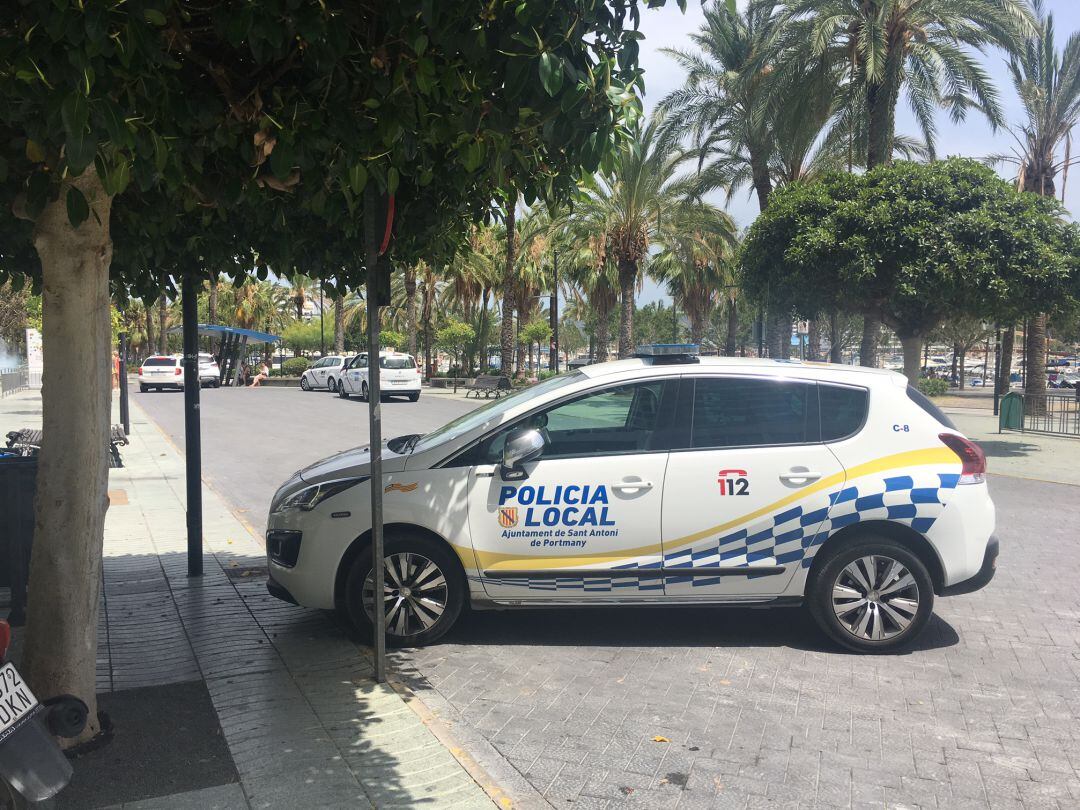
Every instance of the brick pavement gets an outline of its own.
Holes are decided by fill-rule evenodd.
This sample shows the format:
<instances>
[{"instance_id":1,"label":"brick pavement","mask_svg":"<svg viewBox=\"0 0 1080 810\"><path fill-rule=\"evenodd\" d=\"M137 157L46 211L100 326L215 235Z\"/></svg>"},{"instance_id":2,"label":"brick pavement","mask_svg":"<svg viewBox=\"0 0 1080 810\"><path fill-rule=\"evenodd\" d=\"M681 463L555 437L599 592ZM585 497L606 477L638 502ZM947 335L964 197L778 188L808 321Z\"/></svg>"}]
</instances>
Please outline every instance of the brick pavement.
<instances>
[{"instance_id":1,"label":"brick pavement","mask_svg":"<svg viewBox=\"0 0 1080 810\"><path fill-rule=\"evenodd\" d=\"M394 664L428 705L472 729L512 763L554 807L823 807L1074 808L1080 806L1080 545L1080 498L1075 487L1000 477L992 479L1003 546L998 578L983 592L937 601L937 614L917 649L903 656L854 656L827 646L802 610L611 609L473 614L443 645L395 653Z\"/></svg>"}]
</instances>

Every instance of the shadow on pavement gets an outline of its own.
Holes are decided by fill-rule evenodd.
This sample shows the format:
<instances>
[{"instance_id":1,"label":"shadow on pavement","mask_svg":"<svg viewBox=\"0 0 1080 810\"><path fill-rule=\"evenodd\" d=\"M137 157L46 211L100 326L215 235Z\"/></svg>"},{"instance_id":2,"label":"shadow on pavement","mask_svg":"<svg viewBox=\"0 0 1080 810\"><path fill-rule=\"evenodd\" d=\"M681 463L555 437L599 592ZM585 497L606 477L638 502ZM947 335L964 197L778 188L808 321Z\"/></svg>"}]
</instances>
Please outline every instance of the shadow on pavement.
<instances>
[{"instance_id":1,"label":"shadow on pavement","mask_svg":"<svg viewBox=\"0 0 1080 810\"><path fill-rule=\"evenodd\" d=\"M977 442L988 458L1008 458L1025 457L1042 450L1038 446L1019 440L1012 441L1006 440L984 440Z\"/></svg>"},{"instance_id":2,"label":"shadow on pavement","mask_svg":"<svg viewBox=\"0 0 1080 810\"><path fill-rule=\"evenodd\" d=\"M852 654L832 643L823 635L807 612L799 608L752 609L723 607L709 608L598 607L594 608L536 609L501 611L475 611L463 614L458 623L444 639L444 643L471 645L612 646L639 647L786 647L813 652ZM898 654L950 647L959 643L959 636L948 622L934 614L914 645Z\"/></svg>"}]
</instances>

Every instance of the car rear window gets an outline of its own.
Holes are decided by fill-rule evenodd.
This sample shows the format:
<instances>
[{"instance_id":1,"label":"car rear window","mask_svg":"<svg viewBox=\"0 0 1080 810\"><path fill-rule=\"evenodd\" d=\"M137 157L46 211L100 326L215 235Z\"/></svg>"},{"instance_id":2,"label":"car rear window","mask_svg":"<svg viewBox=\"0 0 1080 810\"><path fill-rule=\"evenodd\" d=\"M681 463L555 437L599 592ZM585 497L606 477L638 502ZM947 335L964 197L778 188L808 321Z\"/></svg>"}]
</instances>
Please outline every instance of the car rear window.
<instances>
[{"instance_id":1,"label":"car rear window","mask_svg":"<svg viewBox=\"0 0 1080 810\"><path fill-rule=\"evenodd\" d=\"M834 441L850 436L858 432L864 423L868 407L868 393L866 389L823 384L818 384L821 430L821 440L825 442Z\"/></svg>"},{"instance_id":2,"label":"car rear window","mask_svg":"<svg viewBox=\"0 0 1080 810\"><path fill-rule=\"evenodd\" d=\"M769 379L719 377L696 379L693 401L691 444L694 448L800 444L817 441L816 418L813 385L809 383Z\"/></svg>"},{"instance_id":3,"label":"car rear window","mask_svg":"<svg viewBox=\"0 0 1080 810\"><path fill-rule=\"evenodd\" d=\"M412 356L406 355L404 356L385 356L380 358L380 367L384 369L411 369L415 368L415 362Z\"/></svg>"},{"instance_id":4,"label":"car rear window","mask_svg":"<svg viewBox=\"0 0 1080 810\"><path fill-rule=\"evenodd\" d=\"M909 385L906 390L908 398L910 399L924 411L935 419L944 426L952 430L956 430L956 427L949 417L942 412L932 401L914 386Z\"/></svg>"},{"instance_id":5,"label":"car rear window","mask_svg":"<svg viewBox=\"0 0 1080 810\"><path fill-rule=\"evenodd\" d=\"M174 366L178 363L175 359L162 357L153 357L145 360L143 364L144 367L169 367Z\"/></svg>"}]
</instances>

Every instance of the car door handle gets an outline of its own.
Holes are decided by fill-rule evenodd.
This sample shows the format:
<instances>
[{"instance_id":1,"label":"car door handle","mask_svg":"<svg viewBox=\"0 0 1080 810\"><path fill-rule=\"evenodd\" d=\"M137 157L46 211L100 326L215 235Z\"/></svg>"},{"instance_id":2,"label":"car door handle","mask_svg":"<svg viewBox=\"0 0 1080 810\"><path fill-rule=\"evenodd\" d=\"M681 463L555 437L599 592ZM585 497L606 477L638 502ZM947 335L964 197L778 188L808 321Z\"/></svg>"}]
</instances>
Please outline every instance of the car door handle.
<instances>
[{"instance_id":1,"label":"car door handle","mask_svg":"<svg viewBox=\"0 0 1080 810\"><path fill-rule=\"evenodd\" d=\"M611 489L617 491L627 491L650 490L653 486L653 482L642 480L624 481L611 485Z\"/></svg>"},{"instance_id":2,"label":"car door handle","mask_svg":"<svg viewBox=\"0 0 1080 810\"><path fill-rule=\"evenodd\" d=\"M819 472L808 470L793 470L788 472L779 474L779 479L783 482L797 485L808 484L813 482L821 478L822 474Z\"/></svg>"}]
</instances>

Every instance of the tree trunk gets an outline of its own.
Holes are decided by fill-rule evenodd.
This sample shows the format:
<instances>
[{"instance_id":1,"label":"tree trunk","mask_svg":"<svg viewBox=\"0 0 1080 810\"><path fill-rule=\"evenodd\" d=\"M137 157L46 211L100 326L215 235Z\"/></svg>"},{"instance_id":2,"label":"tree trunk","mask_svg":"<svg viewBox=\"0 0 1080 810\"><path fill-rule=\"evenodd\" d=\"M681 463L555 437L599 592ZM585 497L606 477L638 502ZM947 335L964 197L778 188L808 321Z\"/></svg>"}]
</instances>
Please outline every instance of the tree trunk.
<instances>
[{"instance_id":1,"label":"tree trunk","mask_svg":"<svg viewBox=\"0 0 1080 810\"><path fill-rule=\"evenodd\" d=\"M898 96L898 87L894 86L894 82L886 80L885 83L870 85L867 89L867 106L869 117L868 136L867 171L890 161L895 129L895 108Z\"/></svg>"},{"instance_id":2,"label":"tree trunk","mask_svg":"<svg viewBox=\"0 0 1080 810\"><path fill-rule=\"evenodd\" d=\"M910 385L917 386L920 372L923 343L923 335L912 335L900 336L904 360L904 373Z\"/></svg>"},{"instance_id":3,"label":"tree trunk","mask_svg":"<svg viewBox=\"0 0 1080 810\"><path fill-rule=\"evenodd\" d=\"M959 355L959 374L958 379L959 383L959 387L961 391L965 389L966 381L965 382L966 350L965 348L961 348Z\"/></svg>"},{"instance_id":4,"label":"tree trunk","mask_svg":"<svg viewBox=\"0 0 1080 810\"><path fill-rule=\"evenodd\" d=\"M163 284L163 290L158 300L158 326L159 354L164 355L168 353L167 330L167 299Z\"/></svg>"},{"instance_id":5,"label":"tree trunk","mask_svg":"<svg viewBox=\"0 0 1080 810\"><path fill-rule=\"evenodd\" d=\"M594 356L595 362L607 362L608 348L610 341L609 329L610 317L610 313L607 309L597 310L597 321L594 333L595 351Z\"/></svg>"},{"instance_id":6,"label":"tree trunk","mask_svg":"<svg viewBox=\"0 0 1080 810\"><path fill-rule=\"evenodd\" d=\"M506 234L507 242L505 262L502 283L503 288L502 319L500 341L500 370L503 375L510 375L514 356L514 307L517 287L515 273L516 203L516 192L513 199L509 202L506 217Z\"/></svg>"},{"instance_id":7,"label":"tree trunk","mask_svg":"<svg viewBox=\"0 0 1080 810\"><path fill-rule=\"evenodd\" d=\"M725 356L734 356L736 352L736 348L738 333L738 321L739 317L736 299L729 299L727 315L726 334L724 352Z\"/></svg>"},{"instance_id":8,"label":"tree trunk","mask_svg":"<svg viewBox=\"0 0 1080 810\"><path fill-rule=\"evenodd\" d=\"M868 315L864 317L862 337L860 344L860 365L873 368L878 367L877 356L877 349L880 330L880 321L875 317Z\"/></svg>"},{"instance_id":9,"label":"tree trunk","mask_svg":"<svg viewBox=\"0 0 1080 810\"><path fill-rule=\"evenodd\" d=\"M218 320L218 282L216 276L209 281L208 304L208 324L217 324Z\"/></svg>"},{"instance_id":10,"label":"tree trunk","mask_svg":"<svg viewBox=\"0 0 1080 810\"><path fill-rule=\"evenodd\" d=\"M1002 337L1000 352L1000 364L998 382L998 392L1001 396L1010 391L1010 378L1012 371L1012 359L1014 348L1016 328L1013 324L1007 328Z\"/></svg>"},{"instance_id":11,"label":"tree trunk","mask_svg":"<svg viewBox=\"0 0 1080 810\"><path fill-rule=\"evenodd\" d=\"M690 322L691 329L690 342L700 347L704 336L704 317L699 313L696 312L690 315ZM677 337L675 342L678 342Z\"/></svg>"},{"instance_id":12,"label":"tree trunk","mask_svg":"<svg viewBox=\"0 0 1080 810\"><path fill-rule=\"evenodd\" d=\"M952 355L950 367L950 379L958 379L958 364L960 356L960 349L958 345L954 344L952 347Z\"/></svg>"},{"instance_id":13,"label":"tree trunk","mask_svg":"<svg viewBox=\"0 0 1080 810\"><path fill-rule=\"evenodd\" d=\"M1046 394L1047 377L1046 373L1047 355L1046 346L1047 314L1036 314L1029 319L1029 326L1025 337L1026 341L1026 355L1027 361L1025 377L1025 394L1041 396Z\"/></svg>"},{"instance_id":14,"label":"tree trunk","mask_svg":"<svg viewBox=\"0 0 1080 810\"><path fill-rule=\"evenodd\" d=\"M482 374L486 372L489 364L488 351L488 338L489 316L488 305L491 293L491 286L484 286L482 290L481 301L480 324L478 339L478 373Z\"/></svg>"},{"instance_id":15,"label":"tree trunk","mask_svg":"<svg viewBox=\"0 0 1080 810\"><path fill-rule=\"evenodd\" d=\"M144 358L155 352L156 348L156 331L154 325L154 318L153 305L144 303L143 304L146 326L147 339L144 349Z\"/></svg>"},{"instance_id":16,"label":"tree trunk","mask_svg":"<svg viewBox=\"0 0 1080 810\"><path fill-rule=\"evenodd\" d=\"M109 232L111 201L92 168L62 185L60 198L47 204L35 223L33 241L41 262L43 285L43 341L45 372L42 392L44 437L39 459L26 638L21 670L40 700L68 692L84 700L90 709L87 728L76 743L98 734L96 699L97 619L101 582L103 536L107 499L111 379L109 359L111 338L109 280L112 245ZM70 226L66 208L66 187L77 187L90 203L91 215L77 229Z\"/></svg>"},{"instance_id":17,"label":"tree trunk","mask_svg":"<svg viewBox=\"0 0 1080 810\"><path fill-rule=\"evenodd\" d=\"M769 357L786 359L790 357L791 318L783 312L776 312L769 310L767 318L767 349Z\"/></svg>"},{"instance_id":18,"label":"tree trunk","mask_svg":"<svg viewBox=\"0 0 1080 810\"><path fill-rule=\"evenodd\" d=\"M626 259L620 259L618 263L618 273L620 289L620 317L618 350L620 359L631 357L633 353L633 340L632 336L634 308L634 297L638 271L637 262Z\"/></svg>"},{"instance_id":19,"label":"tree trunk","mask_svg":"<svg viewBox=\"0 0 1080 810\"><path fill-rule=\"evenodd\" d=\"M768 155L758 155L751 152L750 161L752 180L759 204L759 211L765 211L772 188L768 164Z\"/></svg>"},{"instance_id":20,"label":"tree trunk","mask_svg":"<svg viewBox=\"0 0 1080 810\"><path fill-rule=\"evenodd\" d=\"M521 321L524 308L518 309L518 315L515 332L515 340L516 348L514 369L515 375L523 375L526 370L525 348L521 338L522 325Z\"/></svg>"},{"instance_id":21,"label":"tree trunk","mask_svg":"<svg viewBox=\"0 0 1080 810\"><path fill-rule=\"evenodd\" d=\"M807 340L806 361L817 362L821 360L821 344L820 321L817 319L811 319L809 323Z\"/></svg>"},{"instance_id":22,"label":"tree trunk","mask_svg":"<svg viewBox=\"0 0 1080 810\"><path fill-rule=\"evenodd\" d=\"M404 275L404 284L406 296L406 323L408 335L408 352L415 358L417 353L416 294L417 290L416 269L415 265L410 265L405 268Z\"/></svg>"},{"instance_id":23,"label":"tree trunk","mask_svg":"<svg viewBox=\"0 0 1080 810\"><path fill-rule=\"evenodd\" d=\"M343 354L345 349L345 313L343 303L343 299L340 295L334 298L332 303L334 318L334 350L336 354Z\"/></svg>"},{"instance_id":24,"label":"tree trunk","mask_svg":"<svg viewBox=\"0 0 1080 810\"><path fill-rule=\"evenodd\" d=\"M836 311L829 314L829 331L830 347L829 362L839 364L843 362L842 351L842 344L840 330L839 315Z\"/></svg>"}]
</instances>

